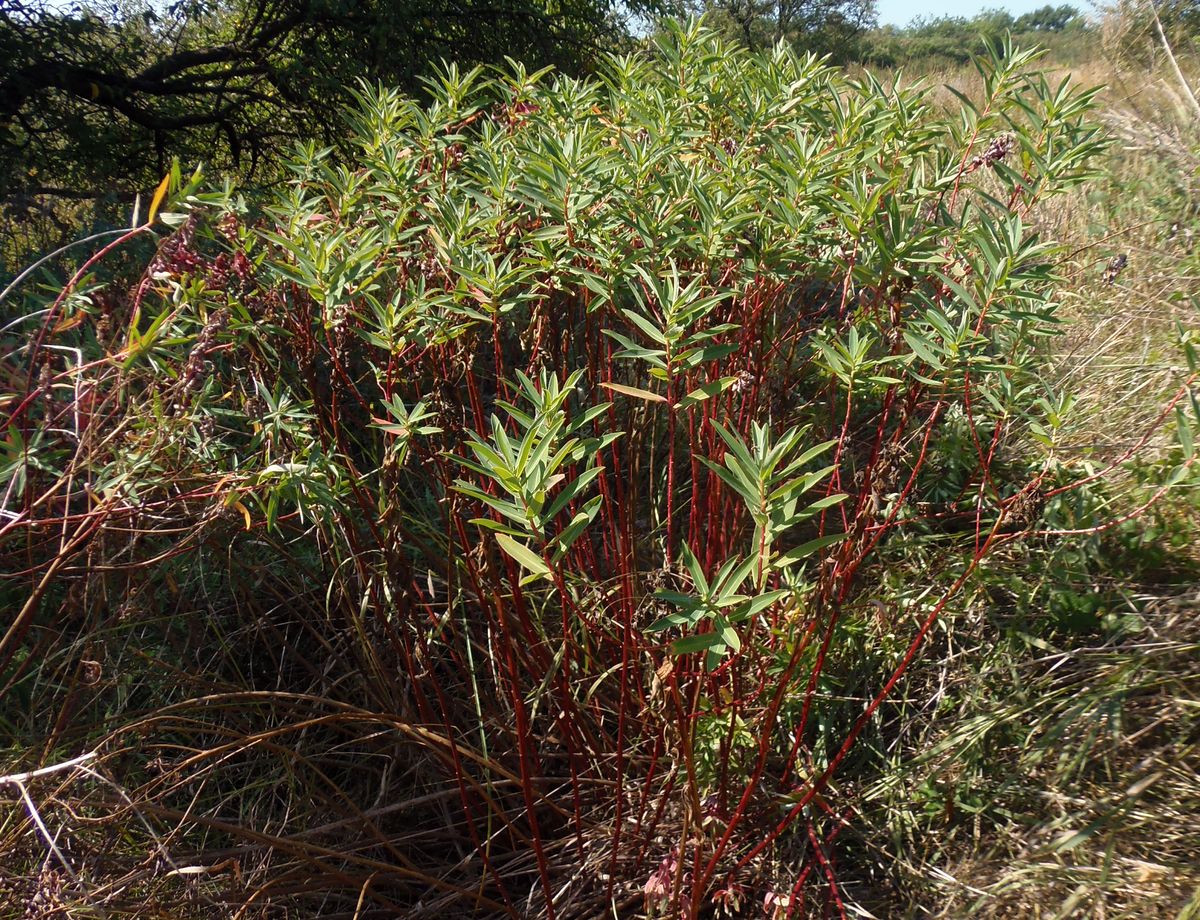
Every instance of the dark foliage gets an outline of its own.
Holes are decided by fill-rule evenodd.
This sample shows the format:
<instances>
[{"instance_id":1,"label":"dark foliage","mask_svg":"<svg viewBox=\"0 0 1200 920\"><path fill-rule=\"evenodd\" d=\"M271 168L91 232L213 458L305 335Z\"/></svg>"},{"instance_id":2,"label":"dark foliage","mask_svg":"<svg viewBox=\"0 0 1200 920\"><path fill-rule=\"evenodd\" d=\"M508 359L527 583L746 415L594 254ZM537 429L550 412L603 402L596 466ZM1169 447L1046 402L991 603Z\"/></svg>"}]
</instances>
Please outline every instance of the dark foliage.
<instances>
[{"instance_id":1,"label":"dark foliage","mask_svg":"<svg viewBox=\"0 0 1200 920\"><path fill-rule=\"evenodd\" d=\"M154 187L175 158L246 182L274 179L279 155L301 139L338 147L345 139L339 103L359 80L379 81L417 93L421 87L418 75L443 57L466 65L503 63L507 56L534 66L551 65L570 74L588 71L602 48L614 48L629 36L625 18L653 13L658 0L615 3L610 0L505 0L198 0L160 4L79 4L59 11L28 0L0 3L0 205L8 222L40 225L26 247L7 245L0 257L18 265L26 253L69 238L90 217L78 203L133 199L134 193Z\"/></svg>"},{"instance_id":2,"label":"dark foliage","mask_svg":"<svg viewBox=\"0 0 1200 920\"><path fill-rule=\"evenodd\" d=\"M698 0L692 4L697 11L707 14L710 23L727 38L738 41L752 50L764 50L779 42L785 42L800 50L830 55L835 62L845 62L854 59L858 51L857 41L875 22L875 0Z\"/></svg>"}]
</instances>

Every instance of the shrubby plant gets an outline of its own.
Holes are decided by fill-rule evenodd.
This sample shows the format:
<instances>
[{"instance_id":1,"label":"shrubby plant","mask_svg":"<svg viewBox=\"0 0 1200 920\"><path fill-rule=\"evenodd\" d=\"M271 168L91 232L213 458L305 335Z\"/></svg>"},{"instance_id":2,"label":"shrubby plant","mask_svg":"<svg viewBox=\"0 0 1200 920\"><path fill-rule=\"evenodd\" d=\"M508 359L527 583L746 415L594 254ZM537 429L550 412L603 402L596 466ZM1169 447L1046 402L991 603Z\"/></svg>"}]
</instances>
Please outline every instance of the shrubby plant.
<instances>
[{"instance_id":1,"label":"shrubby plant","mask_svg":"<svg viewBox=\"0 0 1200 920\"><path fill-rule=\"evenodd\" d=\"M165 611L183 583L202 592L214 635L256 611L244 650L220 638L220 677L149 715L109 702L90 738L104 751L121 749L135 731L158 739L169 780L145 778L140 760L122 776L201 849L251 839L263 857L218 895L242 904L318 903L326 914L447 910L511 916L700 915L713 907L781 918L843 903L834 852L856 805L847 770L868 770L877 739L899 731L887 702L938 621L958 615L966 591L1014 558L1014 545L1107 526L1072 500L1107 472L1081 470L1055 450L1068 400L1042 374L1043 343L1057 332L1057 243L1038 234L1039 207L1090 177L1102 135L1089 119L1094 93L1034 72L1035 54L1009 48L979 65L984 93L946 118L929 105L925 89L849 77L785 49L750 57L696 24L674 27L645 53L608 59L602 78L581 81L544 72L441 69L425 103L364 86L349 122L358 157L344 164L314 146L297 153L289 186L264 213L175 177L158 253L132 292L77 284L32 322L42 329L7 361L18 395L7 404L5 553L23 558L22 612L0 642L0 666L13 687L28 679L28 648L59 600L115 629L139 602ZM246 802L247 775L284 777L298 807ZM197 776L222 791L202 817L171 802ZM72 737L62 725L41 743L52 750Z\"/></svg>"}]
</instances>

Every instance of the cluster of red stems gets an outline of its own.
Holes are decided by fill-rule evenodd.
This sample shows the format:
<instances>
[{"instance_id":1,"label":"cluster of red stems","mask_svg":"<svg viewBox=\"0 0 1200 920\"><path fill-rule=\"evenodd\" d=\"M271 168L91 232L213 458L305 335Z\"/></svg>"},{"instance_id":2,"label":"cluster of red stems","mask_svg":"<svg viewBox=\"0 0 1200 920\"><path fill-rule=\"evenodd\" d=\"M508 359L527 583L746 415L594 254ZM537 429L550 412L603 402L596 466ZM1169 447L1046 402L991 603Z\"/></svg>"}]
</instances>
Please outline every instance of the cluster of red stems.
<instances>
[{"instance_id":1,"label":"cluster of red stems","mask_svg":"<svg viewBox=\"0 0 1200 920\"><path fill-rule=\"evenodd\" d=\"M0 673L5 675L55 579L67 571L86 578L87 546L101 534L219 506L249 540L274 528L329 553L329 606L344 612L376 666L399 677L404 696L368 715L358 698L342 700L364 722L384 726L427 759L413 786L452 792L455 823L473 858L452 847L439 866L424 845L382 844L367 885L347 869L340 878L356 897L413 905L430 893L461 892L457 909L508 916L589 917L646 912L694 919L716 906L780 919L806 916L814 906L845 916L835 843L854 820L853 792L836 788L840 769L914 660L932 628L990 552L1035 530L1047 500L1105 476L1107 470L1055 485L1040 472L1013 483L1013 434L1002 416L981 427L969 368L939 387L916 375L857 389L816 367L815 330L876 329L880 348L900 356L916 290L935 303L953 295L936 274L872 287L858 284L853 254L843 257L841 277L820 278L816 297L796 283L750 280L708 313L714 359L673 369L661 394L646 389L605 331L630 327L612 304L593 309L593 291L540 284L522 308L441 338L373 344L369 306L353 297L330 315L309 290L267 268L288 258L228 217L200 244L194 218L163 242L140 283L111 310L131 333L85 365L70 364L38 377L44 350L69 331L60 296L26 346L30 371L6 406L9 429L67 431L70 449L99 451L108 431L129 427L130 388L180 404L175 425L203 415L202 401L242 400L242 429L228 412L201 430L243 445L267 422L261 394L293 393L306 414L303 433L344 481L336 502L265 514L266 472L218 472L133 498L117 490L98 495L72 473L49 485L34 474L0 526L9 563L17 534L25 562L9 570L30 583L28 599L0 640ZM745 555L754 524L744 502L701 458L719 463L727 448L714 423L748 439L756 422L779 432L803 424L812 443L833 441L819 496L847 496L788 535L795 543L843 534L811 559L798 585L767 572L760 590L791 590L737 627L737 646L715 667L671 647L676 634L646 630L663 611L658 592L696 589L680 558L685 544L709 578L733 556ZM589 498L601 497L599 513L539 581L476 520L501 518L459 486L500 497L498 482L474 471L470 443L497 437L493 414L509 438L520 439L521 374L538 387L582 369L582 382L566 405L602 446L560 469L565 483L601 469L552 525L551 538L569 526ZM842 621L870 609L871 564L885 542L933 527L953 536L948 572L917 617L896 608L886 626L906 647L835 745L814 751L822 683ZM203 306L170 375L131 379L145 304L157 290L201 281ZM958 499L927 508L920 492L951 408L968 419L975 457ZM394 284L458 285L431 248L394 266ZM431 410L424 433L379 423L395 400ZM1012 140L962 153L959 176L1009 156ZM723 265L677 265L727 290L744 264L730 257ZM462 149L450 147L422 171L434 178L462 165ZM198 545L179 537L138 562L143 569ZM89 260L72 285L116 247L147 231L139 227ZM539 108L523 102L504 117L513 131ZM279 436L266 447L284 464L297 439ZM512 245L539 227L517 224L504 231ZM973 331L987 334L986 308ZM326 868L336 852L312 857Z\"/></svg>"}]
</instances>

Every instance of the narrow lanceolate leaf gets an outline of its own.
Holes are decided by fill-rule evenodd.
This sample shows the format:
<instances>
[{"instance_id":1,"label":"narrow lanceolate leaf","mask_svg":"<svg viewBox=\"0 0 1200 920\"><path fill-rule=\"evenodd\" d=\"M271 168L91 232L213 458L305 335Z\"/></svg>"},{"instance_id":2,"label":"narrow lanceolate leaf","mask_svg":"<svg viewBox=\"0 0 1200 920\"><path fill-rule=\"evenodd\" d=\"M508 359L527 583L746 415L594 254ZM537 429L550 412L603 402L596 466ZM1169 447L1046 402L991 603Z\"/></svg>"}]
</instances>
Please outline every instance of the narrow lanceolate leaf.
<instances>
[{"instance_id":1,"label":"narrow lanceolate leaf","mask_svg":"<svg viewBox=\"0 0 1200 920\"><path fill-rule=\"evenodd\" d=\"M736 652L741 651L741 640L736 628L730 623L724 619L720 619L714 623L717 630L717 634L721 637L722 643Z\"/></svg>"},{"instance_id":2,"label":"narrow lanceolate leaf","mask_svg":"<svg viewBox=\"0 0 1200 920\"><path fill-rule=\"evenodd\" d=\"M555 517L603 471L603 466L597 465L586 470L572 482L563 488L544 515L544 520L550 520Z\"/></svg>"},{"instance_id":3,"label":"narrow lanceolate leaf","mask_svg":"<svg viewBox=\"0 0 1200 920\"><path fill-rule=\"evenodd\" d=\"M806 515L814 513L826 509L843 501L849 496L844 493L836 493L817 500L810 504L805 510Z\"/></svg>"},{"instance_id":4,"label":"narrow lanceolate leaf","mask_svg":"<svg viewBox=\"0 0 1200 920\"><path fill-rule=\"evenodd\" d=\"M688 570L694 585L702 596L709 594L709 585L704 575L702 566L687 543L683 543L680 549L680 556Z\"/></svg>"},{"instance_id":5,"label":"narrow lanceolate leaf","mask_svg":"<svg viewBox=\"0 0 1200 920\"><path fill-rule=\"evenodd\" d=\"M726 644L721 634L716 631L684 637L675 641L672 645L672 650L677 654L687 654L710 649L717 647L724 649Z\"/></svg>"},{"instance_id":6,"label":"narrow lanceolate leaf","mask_svg":"<svg viewBox=\"0 0 1200 920\"><path fill-rule=\"evenodd\" d=\"M1193 434L1190 421L1181 409L1176 408L1175 412L1178 435L1185 457L1190 460L1195 454Z\"/></svg>"},{"instance_id":7,"label":"narrow lanceolate leaf","mask_svg":"<svg viewBox=\"0 0 1200 920\"><path fill-rule=\"evenodd\" d=\"M524 536L524 532L487 518L471 518L468 523L490 530L508 534L515 537L520 537Z\"/></svg>"},{"instance_id":8,"label":"narrow lanceolate leaf","mask_svg":"<svg viewBox=\"0 0 1200 920\"><path fill-rule=\"evenodd\" d=\"M631 310L622 310L621 312L632 322L636 325L653 341L661 345L667 345L668 340L661 330L659 329L647 319L639 314Z\"/></svg>"},{"instance_id":9,"label":"narrow lanceolate leaf","mask_svg":"<svg viewBox=\"0 0 1200 920\"><path fill-rule=\"evenodd\" d=\"M649 632L659 632L688 623L690 620L686 613L674 613L663 616L651 623L646 629Z\"/></svg>"},{"instance_id":10,"label":"narrow lanceolate leaf","mask_svg":"<svg viewBox=\"0 0 1200 920\"><path fill-rule=\"evenodd\" d=\"M738 435L714 420L710 423L735 456L740 462L743 468L747 471L757 469L757 465L748 451L744 442Z\"/></svg>"},{"instance_id":11,"label":"narrow lanceolate leaf","mask_svg":"<svg viewBox=\"0 0 1200 920\"><path fill-rule=\"evenodd\" d=\"M696 604L696 598L692 595L669 591L658 591L653 595L657 600L661 600L679 606L690 606Z\"/></svg>"},{"instance_id":12,"label":"narrow lanceolate leaf","mask_svg":"<svg viewBox=\"0 0 1200 920\"><path fill-rule=\"evenodd\" d=\"M169 174L162 179L157 187L151 201L147 217L147 225L153 224L159 209L167 193L171 176Z\"/></svg>"},{"instance_id":13,"label":"narrow lanceolate leaf","mask_svg":"<svg viewBox=\"0 0 1200 920\"><path fill-rule=\"evenodd\" d=\"M600 385L612 391L650 402L667 402L666 398L660 395L650 391L630 386L613 383L603 383Z\"/></svg>"},{"instance_id":14,"label":"narrow lanceolate leaf","mask_svg":"<svg viewBox=\"0 0 1200 920\"><path fill-rule=\"evenodd\" d=\"M777 567L786 567L812 555L820 550L839 542L845 538L846 534L839 533L813 539L782 554L773 564Z\"/></svg>"},{"instance_id":15,"label":"narrow lanceolate leaf","mask_svg":"<svg viewBox=\"0 0 1200 920\"><path fill-rule=\"evenodd\" d=\"M932 367L939 370L942 366L942 360L934 345L927 340L905 330L902 334L912 350L916 354Z\"/></svg>"},{"instance_id":16,"label":"narrow lanceolate leaf","mask_svg":"<svg viewBox=\"0 0 1200 920\"><path fill-rule=\"evenodd\" d=\"M736 382L737 377L724 377L703 385L691 391L676 404L676 408L689 408L722 392Z\"/></svg>"},{"instance_id":17,"label":"narrow lanceolate leaf","mask_svg":"<svg viewBox=\"0 0 1200 920\"><path fill-rule=\"evenodd\" d=\"M817 456L835 446L837 442L833 440L830 440L813 446L803 453L792 462L792 466L797 467L802 467Z\"/></svg>"},{"instance_id":18,"label":"narrow lanceolate leaf","mask_svg":"<svg viewBox=\"0 0 1200 920\"><path fill-rule=\"evenodd\" d=\"M748 503L753 505L757 502L759 497L755 484L747 479L741 471L732 470L711 461L707 458L699 457L703 464L709 468L727 485Z\"/></svg>"},{"instance_id":19,"label":"narrow lanceolate leaf","mask_svg":"<svg viewBox=\"0 0 1200 920\"><path fill-rule=\"evenodd\" d=\"M587 527L594 519L599 510L602 503L602 496L595 496L573 517L571 522L556 539L557 548L552 559L557 563L565 555Z\"/></svg>"},{"instance_id":20,"label":"narrow lanceolate leaf","mask_svg":"<svg viewBox=\"0 0 1200 920\"><path fill-rule=\"evenodd\" d=\"M540 577L546 577L550 575L550 570L542 558L528 547L504 533L497 533L496 538L498 543L505 552L526 570Z\"/></svg>"},{"instance_id":21,"label":"narrow lanceolate leaf","mask_svg":"<svg viewBox=\"0 0 1200 920\"><path fill-rule=\"evenodd\" d=\"M736 622L748 619L767 609L790 594L788 589L780 589L763 594L751 599L733 613L732 617Z\"/></svg>"}]
</instances>

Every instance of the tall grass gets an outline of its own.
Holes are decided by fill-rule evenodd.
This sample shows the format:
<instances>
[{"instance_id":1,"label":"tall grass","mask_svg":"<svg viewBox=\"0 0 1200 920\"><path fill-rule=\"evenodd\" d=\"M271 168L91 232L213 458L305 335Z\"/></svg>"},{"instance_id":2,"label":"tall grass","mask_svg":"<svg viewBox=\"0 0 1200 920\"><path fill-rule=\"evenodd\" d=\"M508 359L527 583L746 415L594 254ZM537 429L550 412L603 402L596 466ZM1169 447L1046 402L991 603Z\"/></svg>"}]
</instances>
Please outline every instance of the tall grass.
<instances>
[{"instance_id":1,"label":"tall grass","mask_svg":"<svg viewBox=\"0 0 1200 920\"><path fill-rule=\"evenodd\" d=\"M1195 481L1184 476L1145 519L1124 523L1101 540L1034 550L1028 558L1031 575L989 592L948 638L953 653L912 674L910 734L889 750L890 766L880 772L863 817L869 841L891 840L870 854L907 893L905 900L942 916L1185 917L1195 910L1199 757L1194 744L1199 683L1195 671ZM1059 449L1083 463L1104 463L1126 451L1176 387L1184 364L1175 344L1180 327L1195 328L1195 258L1194 120L1151 24L1109 19L1104 30L1124 38L1104 45L1089 63L1064 69L1085 82L1102 85L1097 114L1114 141L1103 156L1104 174L1043 211L1038 227L1069 244L1061 313L1068 326L1050 348L1049 372L1073 397L1071 420L1060 433ZM1162 487L1180 454L1167 428L1119 475L1149 496ZM938 80L968 94L978 77L969 70L939 75ZM1195 73L1195 59L1180 45L1174 53L1185 75ZM946 89L938 102L950 106L955 96ZM930 695L940 700L935 710L923 704Z\"/></svg>"}]
</instances>

